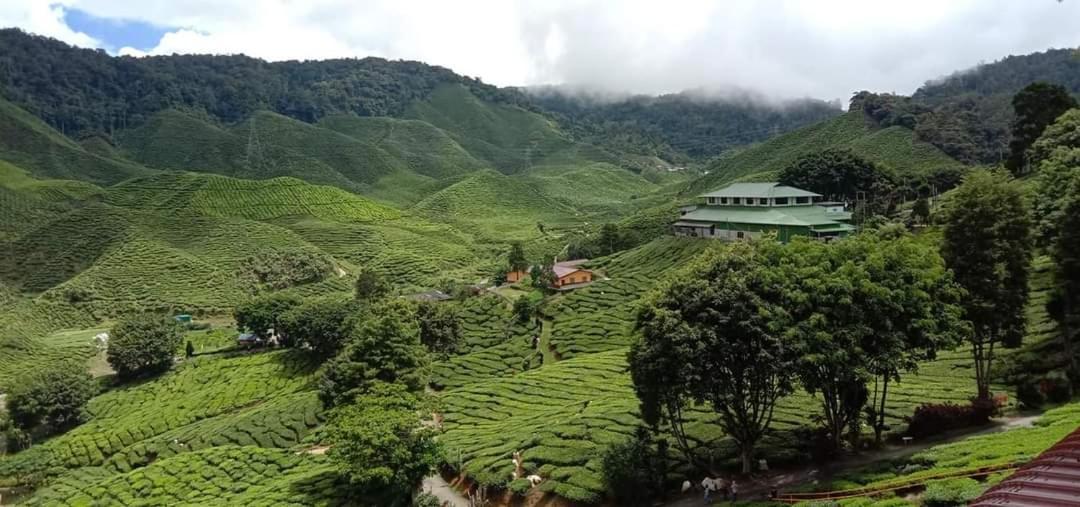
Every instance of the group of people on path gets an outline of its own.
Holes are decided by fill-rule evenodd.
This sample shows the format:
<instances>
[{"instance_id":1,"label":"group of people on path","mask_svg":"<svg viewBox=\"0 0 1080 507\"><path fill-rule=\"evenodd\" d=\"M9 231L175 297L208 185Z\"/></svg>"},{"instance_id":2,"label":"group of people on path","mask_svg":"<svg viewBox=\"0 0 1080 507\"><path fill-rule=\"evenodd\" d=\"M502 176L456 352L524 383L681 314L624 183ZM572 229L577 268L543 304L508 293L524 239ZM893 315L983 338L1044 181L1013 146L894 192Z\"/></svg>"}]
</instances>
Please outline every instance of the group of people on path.
<instances>
[{"instance_id":1,"label":"group of people on path","mask_svg":"<svg viewBox=\"0 0 1080 507\"><path fill-rule=\"evenodd\" d=\"M734 480L728 481L721 477L715 479L707 476L702 480L701 485L704 491L704 500L708 505L712 493L717 492L721 494L723 501L727 501L730 493L730 498L732 502L736 502L738 494L738 483Z\"/></svg>"}]
</instances>

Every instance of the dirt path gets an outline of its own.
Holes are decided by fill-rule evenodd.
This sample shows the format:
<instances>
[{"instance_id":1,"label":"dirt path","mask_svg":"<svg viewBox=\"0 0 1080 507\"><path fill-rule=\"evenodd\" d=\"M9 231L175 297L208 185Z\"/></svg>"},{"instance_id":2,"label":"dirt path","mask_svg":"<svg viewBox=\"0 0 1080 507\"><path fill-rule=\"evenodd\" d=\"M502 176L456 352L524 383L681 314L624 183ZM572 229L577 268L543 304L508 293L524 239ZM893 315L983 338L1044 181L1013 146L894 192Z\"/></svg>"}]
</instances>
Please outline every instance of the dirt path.
<instances>
[{"instance_id":1,"label":"dirt path","mask_svg":"<svg viewBox=\"0 0 1080 507\"><path fill-rule=\"evenodd\" d=\"M424 479L421 487L422 491L430 493L440 500L444 505L448 505L452 507L469 507L468 499L454 489L439 475L435 474Z\"/></svg>"},{"instance_id":2,"label":"dirt path","mask_svg":"<svg viewBox=\"0 0 1080 507\"><path fill-rule=\"evenodd\" d=\"M551 320L546 318L541 320L542 326L539 342L539 348L543 357L543 365L552 364L560 359L556 351L553 350L550 340L554 324Z\"/></svg>"},{"instance_id":3,"label":"dirt path","mask_svg":"<svg viewBox=\"0 0 1080 507\"><path fill-rule=\"evenodd\" d=\"M841 460L825 464L815 464L800 468L776 470L756 475L744 480L738 480L741 500L766 499L771 490L775 489L780 491L789 490L795 486L813 482L824 482L841 473L846 472L878 462L910 456L934 446L957 441L976 436L1013 430L1019 428L1030 427L1040 415L1023 415L995 419L991 425L971 431L959 431L951 432L907 445L892 445L880 451L851 456ZM664 507L687 507L704 505L699 485L702 478L691 478L691 483L698 488L663 504ZM718 505L722 502L717 501L712 502Z\"/></svg>"}]
</instances>

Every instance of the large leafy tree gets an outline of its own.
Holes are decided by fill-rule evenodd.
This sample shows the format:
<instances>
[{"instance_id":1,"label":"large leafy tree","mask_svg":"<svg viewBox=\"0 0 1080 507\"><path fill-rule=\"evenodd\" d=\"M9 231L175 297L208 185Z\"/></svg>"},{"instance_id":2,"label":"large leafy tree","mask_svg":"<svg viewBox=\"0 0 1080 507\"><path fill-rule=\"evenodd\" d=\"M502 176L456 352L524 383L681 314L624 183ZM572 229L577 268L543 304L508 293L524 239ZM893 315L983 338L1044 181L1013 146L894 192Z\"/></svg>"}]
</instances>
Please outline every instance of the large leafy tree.
<instances>
[{"instance_id":1,"label":"large leafy tree","mask_svg":"<svg viewBox=\"0 0 1080 507\"><path fill-rule=\"evenodd\" d=\"M736 251L715 255L696 266L690 275L677 279L643 308L636 320L640 335L629 353L630 371L647 421L656 424L661 418L677 429L673 431L684 453L693 456L683 430L681 410L690 399L708 402L719 415L724 430L738 445L744 473L750 471L755 446L769 428L777 400L792 389L792 351L778 335L784 321L784 311L775 304L775 298L752 247L740 247Z\"/></svg>"},{"instance_id":2,"label":"large leafy tree","mask_svg":"<svg viewBox=\"0 0 1080 507\"><path fill-rule=\"evenodd\" d=\"M1063 86L1042 82L1036 82L1028 85L1015 95L1012 102L1015 113L1015 119L1012 125L1012 139L1009 144L1010 152L1005 166L1016 175L1026 174L1030 169L1029 158L1029 150L1045 129L1067 110L1077 107L1077 103Z\"/></svg>"},{"instance_id":3,"label":"large leafy tree","mask_svg":"<svg viewBox=\"0 0 1080 507\"><path fill-rule=\"evenodd\" d=\"M368 268L363 268L358 274L355 284L355 298L360 301L368 301L376 299L385 295L390 292L390 288L380 273Z\"/></svg>"},{"instance_id":4,"label":"large leafy tree","mask_svg":"<svg viewBox=\"0 0 1080 507\"><path fill-rule=\"evenodd\" d=\"M934 249L902 232L891 235L886 230L873 234L864 234L832 246L841 260L858 263L862 283L857 284L853 303L864 309L860 314L865 320L851 323L866 329L859 341L859 348L865 356L865 369L875 380L869 413L876 440L880 443L885 427L885 411L890 381L900 381L902 373L917 371L920 362L934 359L938 351L955 347L967 330L962 320L962 310L958 305L961 298L961 292L944 265L944 261Z\"/></svg>"},{"instance_id":5,"label":"large leafy tree","mask_svg":"<svg viewBox=\"0 0 1080 507\"><path fill-rule=\"evenodd\" d=\"M441 457L440 448L435 440L435 430L422 426L418 416L419 402L405 385L375 381L357 393L355 399L331 411L327 426L327 439L331 447L329 456L353 487L358 501L364 504L405 507L411 504L412 495L424 477L433 472Z\"/></svg>"},{"instance_id":6,"label":"large leafy tree","mask_svg":"<svg viewBox=\"0 0 1080 507\"><path fill-rule=\"evenodd\" d=\"M291 309L302 304L303 300L294 295L279 293L274 293L252 298L242 302L234 308L234 318L237 328L253 333L265 340L269 338L273 330L283 341L282 345L287 346L291 345L293 339L281 330L281 321L284 315Z\"/></svg>"},{"instance_id":7,"label":"large leafy tree","mask_svg":"<svg viewBox=\"0 0 1080 507\"><path fill-rule=\"evenodd\" d=\"M856 261L837 255L831 245L810 241L796 241L781 249L770 249L769 272L783 292L780 303L791 316L791 324L787 326L786 337L798 348L795 366L800 383L808 392L817 394L822 404L822 419L835 448L841 447L844 438L852 435L867 399L866 384L869 375L866 369L866 356L862 348L862 339L868 331L866 324L870 317L859 303L857 292L859 285L871 283Z\"/></svg>"},{"instance_id":8,"label":"large leafy tree","mask_svg":"<svg viewBox=\"0 0 1080 507\"><path fill-rule=\"evenodd\" d=\"M969 336L974 361L978 398L984 402L990 400L990 373L996 345L1019 346L1025 327L1024 308L1028 299L1028 280L1031 256L1031 222L1029 210L1021 188L1006 174L999 171L977 171L968 175L953 196L947 214L942 253L948 267L953 271L956 281L966 292L962 302L966 319L973 325Z\"/></svg>"},{"instance_id":9,"label":"large leafy tree","mask_svg":"<svg viewBox=\"0 0 1080 507\"><path fill-rule=\"evenodd\" d=\"M327 358L333 357L343 346L354 324L354 319L360 311L356 303L347 299L332 297L322 297L320 298L311 298L287 310L279 319L278 329L297 343L308 344L320 357Z\"/></svg>"},{"instance_id":10,"label":"large leafy tree","mask_svg":"<svg viewBox=\"0 0 1080 507\"><path fill-rule=\"evenodd\" d=\"M430 351L445 357L456 352L462 344L463 339L461 320L454 307L445 304L427 303L420 303L416 311L416 318L419 324L420 340Z\"/></svg>"},{"instance_id":11,"label":"large leafy tree","mask_svg":"<svg viewBox=\"0 0 1080 507\"><path fill-rule=\"evenodd\" d=\"M411 309L403 302L395 301L371 310L370 317L358 323L352 331L344 350L328 364L319 382L319 396L325 405L332 406L346 402L357 392L361 391L374 382L402 383L411 390L420 391L426 383L428 360L427 353L419 338L419 330Z\"/></svg>"},{"instance_id":12,"label":"large leafy tree","mask_svg":"<svg viewBox=\"0 0 1080 507\"><path fill-rule=\"evenodd\" d=\"M1038 186L1032 212L1037 223L1038 241L1040 245L1047 246L1051 244L1055 235L1060 229L1061 212L1074 174L1080 170L1080 109L1072 109L1060 116L1032 146L1030 160L1032 164L1038 163Z\"/></svg>"},{"instance_id":13,"label":"large leafy tree","mask_svg":"<svg viewBox=\"0 0 1080 507\"><path fill-rule=\"evenodd\" d=\"M172 366L174 358L181 346L183 334L181 329L174 320L158 315L147 314L123 320L111 330L106 356L107 361L121 379L129 379L141 376L158 374L168 370Z\"/></svg>"},{"instance_id":14,"label":"large leafy tree","mask_svg":"<svg viewBox=\"0 0 1080 507\"><path fill-rule=\"evenodd\" d=\"M783 184L808 190L825 195L827 198L848 201L855 201L861 198L865 200L859 203L868 206L868 210L877 213L887 209L896 186L895 179L888 170L845 149L834 148L805 155L781 171L778 179Z\"/></svg>"},{"instance_id":15,"label":"large leafy tree","mask_svg":"<svg viewBox=\"0 0 1080 507\"><path fill-rule=\"evenodd\" d=\"M63 431L82 422L86 417L85 406L96 391L92 378L86 371L65 365L30 374L16 381L6 400L7 412L16 426L28 432L44 425L49 432Z\"/></svg>"},{"instance_id":16,"label":"large leafy tree","mask_svg":"<svg viewBox=\"0 0 1080 507\"><path fill-rule=\"evenodd\" d=\"M1053 304L1057 310L1049 312L1061 324L1061 337L1063 348L1068 360L1070 375L1074 382L1080 381L1080 368L1073 345L1073 339L1077 326L1077 321L1080 317L1080 165L1074 171L1068 186L1068 196L1062 206L1058 222L1058 229L1051 251L1055 264L1054 276L1056 291L1053 297Z\"/></svg>"}]
</instances>

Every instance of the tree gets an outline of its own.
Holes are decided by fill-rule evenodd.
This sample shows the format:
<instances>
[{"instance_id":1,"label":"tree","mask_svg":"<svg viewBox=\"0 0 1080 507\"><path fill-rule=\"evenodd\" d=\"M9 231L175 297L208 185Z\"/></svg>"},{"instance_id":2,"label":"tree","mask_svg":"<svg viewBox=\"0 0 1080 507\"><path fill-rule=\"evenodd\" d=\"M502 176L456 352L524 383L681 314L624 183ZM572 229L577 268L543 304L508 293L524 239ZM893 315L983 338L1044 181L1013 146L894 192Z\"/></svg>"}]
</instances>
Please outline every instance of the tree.
<instances>
[{"instance_id":1,"label":"tree","mask_svg":"<svg viewBox=\"0 0 1080 507\"><path fill-rule=\"evenodd\" d=\"M623 249L624 240L616 224L612 223L605 223L600 230L598 240L601 255L609 255Z\"/></svg>"},{"instance_id":2,"label":"tree","mask_svg":"<svg viewBox=\"0 0 1080 507\"><path fill-rule=\"evenodd\" d=\"M354 400L333 410L327 422L327 440L330 445L329 457L354 488L357 497L372 505L407 506L423 478L431 474L441 459L442 453L435 439L435 430L422 426L417 415L419 405L418 398L403 385L376 381L357 394Z\"/></svg>"},{"instance_id":3,"label":"tree","mask_svg":"<svg viewBox=\"0 0 1080 507\"><path fill-rule=\"evenodd\" d=\"M168 370L173 364L174 356L179 349L183 338L182 330L173 320L157 315L149 314L123 320L111 330L107 351L107 361L121 379L129 379L141 376L158 374Z\"/></svg>"},{"instance_id":4,"label":"tree","mask_svg":"<svg viewBox=\"0 0 1080 507\"><path fill-rule=\"evenodd\" d=\"M538 289L545 290L551 289L554 285L556 281L553 266L547 265L543 266L534 266L531 273L533 286Z\"/></svg>"},{"instance_id":5,"label":"tree","mask_svg":"<svg viewBox=\"0 0 1080 507\"><path fill-rule=\"evenodd\" d=\"M920 223L924 224L929 224L931 211L930 208L929 200L925 197L920 196L915 202L912 209L912 216Z\"/></svg>"},{"instance_id":6,"label":"tree","mask_svg":"<svg viewBox=\"0 0 1080 507\"><path fill-rule=\"evenodd\" d=\"M523 295L514 300L512 308L512 313L517 321L518 323L527 324L536 312L537 306L535 301L527 295Z\"/></svg>"},{"instance_id":7,"label":"tree","mask_svg":"<svg viewBox=\"0 0 1080 507\"><path fill-rule=\"evenodd\" d=\"M1063 204L1054 243L1051 249L1051 254L1055 262L1054 277L1056 291L1052 300L1060 309L1049 313L1060 323L1062 345L1068 361L1070 377L1073 383L1080 381L1080 367L1073 346L1073 336L1077 326L1076 322L1080 314L1080 169L1073 173L1072 180L1068 187L1067 198Z\"/></svg>"},{"instance_id":8,"label":"tree","mask_svg":"<svg viewBox=\"0 0 1080 507\"><path fill-rule=\"evenodd\" d=\"M897 186L895 179L890 172L848 150L835 148L805 155L781 171L778 179L780 183L822 194L829 199L852 201L863 199L860 205L866 205L868 213L881 213L888 210Z\"/></svg>"},{"instance_id":9,"label":"tree","mask_svg":"<svg viewBox=\"0 0 1080 507\"><path fill-rule=\"evenodd\" d=\"M439 354L445 358L451 354L456 353L463 341L461 319L453 307L431 303L422 303L417 307L416 318L419 324L420 341L429 351Z\"/></svg>"},{"instance_id":10,"label":"tree","mask_svg":"<svg viewBox=\"0 0 1080 507\"><path fill-rule=\"evenodd\" d=\"M874 379L874 388L871 398L870 423L875 433L875 440L880 444L885 425L885 409L890 381L901 381L901 373L917 371L920 362L933 360L939 351L954 348L967 330L962 320L961 292L944 265L943 259L933 248L915 240L905 232L895 235L886 229L874 234L861 234L849 240L830 246L843 262L856 263L865 274L856 286L852 303L863 308L858 314L864 320L850 323L853 332L864 331L857 345L865 356L865 369Z\"/></svg>"},{"instance_id":11,"label":"tree","mask_svg":"<svg viewBox=\"0 0 1080 507\"><path fill-rule=\"evenodd\" d=\"M998 171L975 171L967 176L952 198L947 214L942 253L948 267L953 271L956 281L966 292L962 302L966 319L972 327L969 337L972 348L979 401L990 401L990 378L995 346L1000 343L1006 346L1018 346L1024 334L1025 324L1024 310L1028 297L1028 278L1031 256L1031 222L1022 189L1005 174Z\"/></svg>"},{"instance_id":12,"label":"tree","mask_svg":"<svg viewBox=\"0 0 1080 507\"><path fill-rule=\"evenodd\" d=\"M85 371L71 365L65 365L32 373L14 383L6 401L7 411L13 423L25 432L29 432L43 425L47 428L48 434L66 430L84 421L86 417L85 405L96 392L92 377Z\"/></svg>"},{"instance_id":13,"label":"tree","mask_svg":"<svg viewBox=\"0 0 1080 507\"><path fill-rule=\"evenodd\" d=\"M353 326L353 318L358 311L355 301L329 296L328 297L310 298L287 310L279 319L279 329L298 344L307 344L322 358L331 358L341 349Z\"/></svg>"},{"instance_id":14,"label":"tree","mask_svg":"<svg viewBox=\"0 0 1080 507\"><path fill-rule=\"evenodd\" d=\"M523 247L521 242L514 242L511 247L508 253L508 264L511 271L519 271L523 272L529 269L529 263L525 255Z\"/></svg>"},{"instance_id":15,"label":"tree","mask_svg":"<svg viewBox=\"0 0 1080 507\"><path fill-rule=\"evenodd\" d=\"M1051 245L1058 230L1062 212L1073 175L1080 170L1080 109L1072 109L1061 116L1051 125L1045 131L1032 147L1030 158L1032 165L1038 164L1037 189L1033 212L1037 224L1038 244L1042 246Z\"/></svg>"},{"instance_id":16,"label":"tree","mask_svg":"<svg viewBox=\"0 0 1080 507\"><path fill-rule=\"evenodd\" d=\"M821 401L823 422L835 449L841 448L845 437L851 437L866 399L864 385L869 379L865 355L861 353L860 342L867 332L866 323L870 317L859 303L856 291L860 285L871 283L857 260L844 258L831 244L799 239L782 248L766 248L767 258L760 262L781 294L775 302L785 309L790 319L785 332L786 338L797 350L795 368L799 381L807 392L818 395Z\"/></svg>"},{"instance_id":17,"label":"tree","mask_svg":"<svg viewBox=\"0 0 1080 507\"><path fill-rule=\"evenodd\" d=\"M793 352L779 336L785 320L783 309L774 303L775 298L760 267L760 257L753 247L744 246L709 258L694 267L692 275L683 277L670 284L663 293L653 298L638 314L637 325L640 334L629 352L630 372L647 421L655 425L659 415L674 427L681 426L681 409L690 398L709 402L718 414L725 433L732 437L738 446L744 472L751 472L754 448L771 423L776 401L792 390L793 370ZM684 430L679 428L672 431L683 450L693 462ZM672 368L667 372L656 371L664 367Z\"/></svg>"},{"instance_id":18,"label":"tree","mask_svg":"<svg viewBox=\"0 0 1080 507\"><path fill-rule=\"evenodd\" d=\"M292 338L281 330L281 319L286 312L302 303L301 299L294 295L279 293L274 293L252 298L237 305L234 310L234 319L238 329L250 332L265 340L269 339L272 332L277 334L283 346L292 346Z\"/></svg>"},{"instance_id":19,"label":"tree","mask_svg":"<svg viewBox=\"0 0 1080 507\"><path fill-rule=\"evenodd\" d=\"M1071 108L1076 108L1077 104L1065 88L1059 85L1042 82L1036 82L1028 85L1013 97L1012 103L1015 114L1015 119L1012 125L1012 139L1009 144L1010 152L1005 165L1015 175L1019 176L1029 172L1028 150L1050 124L1063 113Z\"/></svg>"},{"instance_id":20,"label":"tree","mask_svg":"<svg viewBox=\"0 0 1080 507\"><path fill-rule=\"evenodd\" d=\"M373 270L366 268L360 270L355 285L355 296L358 301L366 301L378 298L385 295L389 292L389 288L380 274Z\"/></svg>"},{"instance_id":21,"label":"tree","mask_svg":"<svg viewBox=\"0 0 1080 507\"><path fill-rule=\"evenodd\" d=\"M654 498L663 493L667 469L666 458L661 450L667 447L663 440L654 444L650 430L645 427L638 427L632 437L622 442L615 443L607 448L601 457L601 471L607 488L617 505L640 506L651 506Z\"/></svg>"},{"instance_id":22,"label":"tree","mask_svg":"<svg viewBox=\"0 0 1080 507\"><path fill-rule=\"evenodd\" d=\"M361 391L375 381L402 383L414 391L422 390L427 380L428 359L426 351L419 338L419 330L411 309L403 302L395 301L370 311L371 317L360 322L354 327L343 351L328 363L319 382L319 395L325 406L334 406L348 401L357 392Z\"/></svg>"},{"instance_id":23,"label":"tree","mask_svg":"<svg viewBox=\"0 0 1080 507\"><path fill-rule=\"evenodd\" d=\"M1044 161L1061 152L1069 152L1080 148L1080 108L1074 108L1066 111L1058 117L1047 127L1030 148L1028 161L1032 167L1036 167Z\"/></svg>"}]
</instances>

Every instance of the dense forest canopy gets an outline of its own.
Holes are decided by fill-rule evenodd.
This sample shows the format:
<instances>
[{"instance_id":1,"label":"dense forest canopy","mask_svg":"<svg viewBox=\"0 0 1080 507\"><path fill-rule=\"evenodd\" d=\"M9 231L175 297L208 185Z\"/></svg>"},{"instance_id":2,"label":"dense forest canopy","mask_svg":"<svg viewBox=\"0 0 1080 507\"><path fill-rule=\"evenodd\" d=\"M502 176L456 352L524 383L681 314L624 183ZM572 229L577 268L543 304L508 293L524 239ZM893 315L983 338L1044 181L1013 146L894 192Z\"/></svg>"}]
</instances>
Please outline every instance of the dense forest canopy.
<instances>
[{"instance_id":1,"label":"dense forest canopy","mask_svg":"<svg viewBox=\"0 0 1080 507\"><path fill-rule=\"evenodd\" d=\"M899 95L858 92L852 98L851 109L861 108L882 126L900 125L914 130L918 139L931 143L958 160L974 164L995 164L1003 161L1009 154L1010 130L1014 117L1012 96L1033 82L1044 82L1061 86L1074 96L1080 96L1080 52L1075 49L1053 49L1043 52L1020 56L1010 56L996 62L955 73L943 79L929 82L909 97Z\"/></svg>"},{"instance_id":2,"label":"dense forest canopy","mask_svg":"<svg viewBox=\"0 0 1080 507\"><path fill-rule=\"evenodd\" d=\"M957 72L943 79L929 81L914 93L913 98L923 102L933 104L952 101L958 97L967 94L986 96L1001 94L1013 94L1030 83L1036 81L1050 81L1064 86L1073 94L1080 94L1080 51L1074 47L1066 49L1055 49L1024 55L1011 55L990 64L982 64L974 68Z\"/></svg>"},{"instance_id":3,"label":"dense forest canopy","mask_svg":"<svg viewBox=\"0 0 1080 507\"><path fill-rule=\"evenodd\" d=\"M220 122L237 122L264 108L311 123L332 113L352 113L364 116L392 116L401 114L411 101L423 98L440 84L461 83L479 98L504 103L524 103L523 97L512 89L501 89L455 73L448 69L412 61L390 61L379 58L270 62L241 55L176 55L141 58L112 57L100 50L82 49L45 37L28 34L17 29L0 29L0 88L4 97L38 116L68 136L92 132L108 133L139 124L151 115L166 108L184 108L202 112Z\"/></svg>"},{"instance_id":4,"label":"dense forest canopy","mask_svg":"<svg viewBox=\"0 0 1080 507\"><path fill-rule=\"evenodd\" d=\"M529 89L530 98L543 109L555 113L579 139L617 149L661 157L671 161L710 158L736 146L758 142L772 136L840 114L838 105L814 99L804 99L772 103L763 97L753 97L748 94L716 97L690 92L663 95L658 97L634 96L614 99L593 97L555 88Z\"/></svg>"},{"instance_id":5,"label":"dense forest canopy","mask_svg":"<svg viewBox=\"0 0 1080 507\"><path fill-rule=\"evenodd\" d=\"M270 110L308 123L342 112L365 116L401 116L412 102L424 99L439 85L456 83L466 86L472 94L486 101L520 106L558 120L568 135L582 141L625 152L659 157L676 164L714 156L732 147L757 141L839 114L838 106L810 99L771 105L759 99L707 99L686 93L657 97L635 97L615 102L598 102L560 93L527 93L515 88L499 88L437 66L411 61L390 61L379 58L270 62L241 55L176 55L141 58L111 56L101 50L83 49L14 29L0 30L0 94L69 136L79 137L94 133L111 134L118 130L140 125L153 114L167 108L185 109L219 123L235 123L248 118L255 110Z\"/></svg>"}]
</instances>

